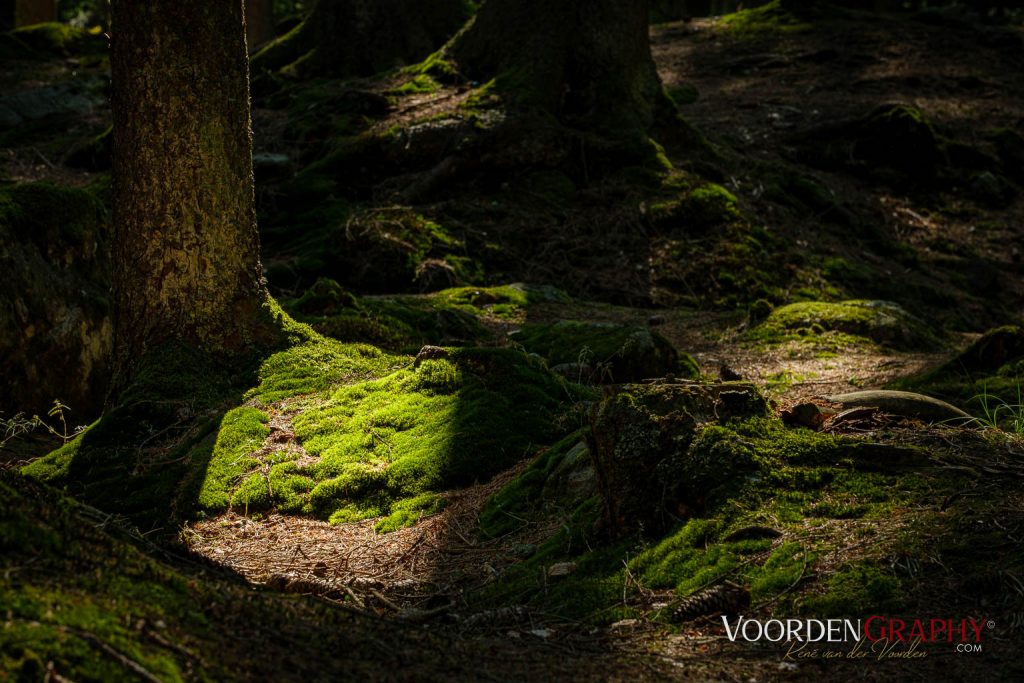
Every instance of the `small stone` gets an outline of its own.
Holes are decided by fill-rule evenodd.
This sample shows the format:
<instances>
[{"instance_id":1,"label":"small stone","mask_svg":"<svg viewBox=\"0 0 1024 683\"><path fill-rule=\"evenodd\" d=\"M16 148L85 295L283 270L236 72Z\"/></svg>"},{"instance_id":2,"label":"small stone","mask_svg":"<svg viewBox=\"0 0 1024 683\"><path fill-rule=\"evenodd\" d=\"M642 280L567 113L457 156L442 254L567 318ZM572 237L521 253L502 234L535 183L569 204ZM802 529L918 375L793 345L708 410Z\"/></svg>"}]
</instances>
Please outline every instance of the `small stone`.
<instances>
[{"instance_id":1,"label":"small stone","mask_svg":"<svg viewBox=\"0 0 1024 683\"><path fill-rule=\"evenodd\" d=\"M740 381L743 379L742 375L734 370L726 364L722 364L719 369L719 379L724 382L736 381Z\"/></svg>"},{"instance_id":2,"label":"small stone","mask_svg":"<svg viewBox=\"0 0 1024 683\"><path fill-rule=\"evenodd\" d=\"M418 367L424 360L448 358L450 354L447 350L441 347L426 345L421 348L414 360L414 367Z\"/></svg>"},{"instance_id":3,"label":"small stone","mask_svg":"<svg viewBox=\"0 0 1024 683\"><path fill-rule=\"evenodd\" d=\"M627 619L623 619L612 624L608 627L613 631L631 630L639 625L640 621L634 618Z\"/></svg>"},{"instance_id":4,"label":"small stone","mask_svg":"<svg viewBox=\"0 0 1024 683\"><path fill-rule=\"evenodd\" d=\"M815 430L819 429L824 421L826 415L820 406L812 403L803 403L792 407L791 409L782 412L780 417L786 425L796 427L806 427Z\"/></svg>"},{"instance_id":5,"label":"small stone","mask_svg":"<svg viewBox=\"0 0 1024 683\"><path fill-rule=\"evenodd\" d=\"M663 325L666 321L663 315L653 315L648 318L647 323L651 327Z\"/></svg>"},{"instance_id":6,"label":"small stone","mask_svg":"<svg viewBox=\"0 0 1024 683\"><path fill-rule=\"evenodd\" d=\"M549 578L558 578L566 576L574 572L577 568L577 564L574 562L560 562L550 566L547 574Z\"/></svg>"}]
</instances>

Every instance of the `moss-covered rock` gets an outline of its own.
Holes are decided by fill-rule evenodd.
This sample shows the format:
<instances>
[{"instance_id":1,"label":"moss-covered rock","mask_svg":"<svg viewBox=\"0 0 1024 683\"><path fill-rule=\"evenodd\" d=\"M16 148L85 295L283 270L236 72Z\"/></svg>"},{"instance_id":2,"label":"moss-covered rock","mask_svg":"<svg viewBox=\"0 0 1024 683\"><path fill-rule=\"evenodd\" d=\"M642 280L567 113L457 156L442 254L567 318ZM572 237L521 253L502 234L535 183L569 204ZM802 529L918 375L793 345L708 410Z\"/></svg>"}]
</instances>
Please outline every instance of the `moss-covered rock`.
<instances>
[{"instance_id":1,"label":"moss-covered rock","mask_svg":"<svg viewBox=\"0 0 1024 683\"><path fill-rule=\"evenodd\" d=\"M288 310L323 334L347 342L363 342L411 353L426 345L464 346L493 344L495 336L483 321L509 322L520 318L528 305L533 302L568 299L565 294L555 289L519 284L506 286L453 288L426 295L353 297L332 280L322 279L298 299L286 304Z\"/></svg>"},{"instance_id":2,"label":"moss-covered rock","mask_svg":"<svg viewBox=\"0 0 1024 683\"><path fill-rule=\"evenodd\" d=\"M568 395L562 383L523 353L507 349L451 349L447 358L430 359L377 380L344 387L323 403L304 412L294 420L295 432L307 452L318 460L303 472L313 483L303 509L338 523L394 513L401 501L483 480L515 463L532 449L556 439L555 421Z\"/></svg>"},{"instance_id":3,"label":"moss-covered rock","mask_svg":"<svg viewBox=\"0 0 1024 683\"><path fill-rule=\"evenodd\" d=\"M941 342L925 323L912 316L896 303L881 301L852 300L838 303L822 302L802 302L775 308L763 322L748 333L748 339L766 343L780 343L797 340L838 345L852 345L871 342L899 349L933 349L941 346Z\"/></svg>"},{"instance_id":4,"label":"moss-covered rock","mask_svg":"<svg viewBox=\"0 0 1024 683\"><path fill-rule=\"evenodd\" d=\"M740 214L736 197L722 186L712 183L705 183L685 190L679 197L652 204L648 212L652 224L656 229L664 231L680 231L693 234L698 234L738 219Z\"/></svg>"},{"instance_id":5,"label":"moss-covered rock","mask_svg":"<svg viewBox=\"0 0 1024 683\"><path fill-rule=\"evenodd\" d=\"M1024 388L1024 332L1018 326L1003 326L987 332L942 366L918 376L897 381L897 387L925 392L943 397L994 426L1011 422L1019 412Z\"/></svg>"},{"instance_id":6,"label":"moss-covered rock","mask_svg":"<svg viewBox=\"0 0 1024 683\"><path fill-rule=\"evenodd\" d=\"M0 187L0 266L6 275L0 279L0 373L5 379L6 390L0 398L0 411L8 415L21 411L44 414L56 398L73 409L70 418L82 423L98 413L104 395L112 337L108 295L110 283L109 229L103 205L88 191L44 183L33 183Z\"/></svg>"},{"instance_id":7,"label":"moss-covered rock","mask_svg":"<svg viewBox=\"0 0 1024 683\"><path fill-rule=\"evenodd\" d=\"M596 406L591 417L590 448L604 507L604 522L607 530L618 536L640 527L649 531L665 530L676 520L687 517L714 503L722 488L732 485L754 466L752 459L705 446L697 436L699 424L710 421L742 417L764 416L767 410L766 402L752 385L742 384L693 384L635 385Z\"/></svg>"},{"instance_id":8,"label":"moss-covered rock","mask_svg":"<svg viewBox=\"0 0 1024 683\"><path fill-rule=\"evenodd\" d=\"M670 375L691 379L700 373L695 361L686 354L680 354L662 335L647 328L607 323L588 323L568 319L551 324L526 325L509 337L529 351L544 357L551 366L572 364L584 372L587 378L601 382L620 383Z\"/></svg>"}]
</instances>

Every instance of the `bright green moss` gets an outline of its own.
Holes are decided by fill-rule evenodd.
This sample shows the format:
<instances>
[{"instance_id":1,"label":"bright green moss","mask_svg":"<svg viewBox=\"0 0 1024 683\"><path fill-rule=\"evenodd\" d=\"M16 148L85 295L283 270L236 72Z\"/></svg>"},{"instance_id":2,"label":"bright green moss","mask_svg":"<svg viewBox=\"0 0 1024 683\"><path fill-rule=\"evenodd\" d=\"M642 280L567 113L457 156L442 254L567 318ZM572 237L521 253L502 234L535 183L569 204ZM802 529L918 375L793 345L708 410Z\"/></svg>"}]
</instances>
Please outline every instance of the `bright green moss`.
<instances>
[{"instance_id":1,"label":"bright green moss","mask_svg":"<svg viewBox=\"0 0 1024 683\"><path fill-rule=\"evenodd\" d=\"M343 387L321 405L308 410L294 420L295 431L307 451L320 459L310 470L311 479L316 482L309 495L307 507L317 515L344 522L368 513L390 514L399 501L456 486L462 486L492 476L556 435L552 421L568 394L560 382L523 354L507 349L466 349L451 351L450 358L429 360L378 379Z\"/></svg>"},{"instance_id":2,"label":"bright green moss","mask_svg":"<svg viewBox=\"0 0 1024 683\"><path fill-rule=\"evenodd\" d=\"M436 80L427 73L420 73L390 91L393 94L401 95L422 94L431 94L436 92L441 88Z\"/></svg>"},{"instance_id":3,"label":"bright green moss","mask_svg":"<svg viewBox=\"0 0 1024 683\"><path fill-rule=\"evenodd\" d=\"M374 347L360 344L343 344L334 340L321 338L314 342L294 346L271 356L261 364L258 374L259 384L247 393L247 397L267 404L287 398L311 394L345 382L352 382L372 376L382 374L402 362L400 358L388 354Z\"/></svg>"},{"instance_id":4,"label":"bright green moss","mask_svg":"<svg viewBox=\"0 0 1024 683\"><path fill-rule=\"evenodd\" d=\"M739 11L722 17L720 24L732 35L743 38L759 37L775 33L802 33L812 29L812 25L783 8L782 0L773 0L763 6Z\"/></svg>"},{"instance_id":5,"label":"bright green moss","mask_svg":"<svg viewBox=\"0 0 1024 683\"><path fill-rule=\"evenodd\" d=\"M842 568L828 579L824 593L809 596L802 604L801 611L806 614L823 617L860 616L870 613L879 613L897 607L901 582L890 572L871 560L852 564Z\"/></svg>"},{"instance_id":6,"label":"bright green moss","mask_svg":"<svg viewBox=\"0 0 1024 683\"><path fill-rule=\"evenodd\" d=\"M263 411L249 407L240 407L226 413L222 419L214 447L213 455L205 473L205 478L199 494L198 504L201 509L218 510L226 508L231 501L227 493L242 477L259 462L248 455L259 449L270 430L266 425L269 418ZM245 489L248 496L252 487Z\"/></svg>"},{"instance_id":7,"label":"bright green moss","mask_svg":"<svg viewBox=\"0 0 1024 683\"><path fill-rule=\"evenodd\" d=\"M941 342L923 322L913 317L896 304L881 301L852 300L836 303L813 301L794 303L774 309L763 322L747 334L748 340L771 344L798 341L835 347L875 343L902 349L933 349L941 346Z\"/></svg>"},{"instance_id":8,"label":"bright green moss","mask_svg":"<svg viewBox=\"0 0 1024 683\"><path fill-rule=\"evenodd\" d=\"M379 533L387 533L416 524L421 517L439 512L444 506L445 502L444 498L434 493L427 493L400 501L392 506L390 515L379 521L375 526L375 530Z\"/></svg>"}]
</instances>

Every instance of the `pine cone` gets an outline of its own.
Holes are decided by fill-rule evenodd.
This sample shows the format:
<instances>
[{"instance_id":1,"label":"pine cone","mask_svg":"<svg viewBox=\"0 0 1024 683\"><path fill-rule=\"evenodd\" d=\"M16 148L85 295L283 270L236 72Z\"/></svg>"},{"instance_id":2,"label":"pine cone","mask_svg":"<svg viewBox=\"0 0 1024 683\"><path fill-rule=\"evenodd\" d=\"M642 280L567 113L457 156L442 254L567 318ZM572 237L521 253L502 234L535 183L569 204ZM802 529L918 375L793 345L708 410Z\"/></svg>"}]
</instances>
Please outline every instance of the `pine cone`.
<instances>
[{"instance_id":1,"label":"pine cone","mask_svg":"<svg viewBox=\"0 0 1024 683\"><path fill-rule=\"evenodd\" d=\"M719 613L734 614L750 606L750 593L746 588L730 582L725 583L705 589L683 599L672 608L668 618L673 623L693 620L699 617Z\"/></svg>"}]
</instances>

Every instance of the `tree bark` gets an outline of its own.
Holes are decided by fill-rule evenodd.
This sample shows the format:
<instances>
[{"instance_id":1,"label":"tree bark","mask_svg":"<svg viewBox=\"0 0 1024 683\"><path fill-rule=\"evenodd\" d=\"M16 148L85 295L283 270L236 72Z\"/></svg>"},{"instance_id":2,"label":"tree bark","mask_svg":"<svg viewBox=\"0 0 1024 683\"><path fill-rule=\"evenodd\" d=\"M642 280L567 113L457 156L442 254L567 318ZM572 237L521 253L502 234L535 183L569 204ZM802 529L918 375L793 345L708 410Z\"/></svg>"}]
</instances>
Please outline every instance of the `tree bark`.
<instances>
[{"instance_id":1,"label":"tree bark","mask_svg":"<svg viewBox=\"0 0 1024 683\"><path fill-rule=\"evenodd\" d=\"M57 0L16 0L15 25L18 27L32 25L47 22L52 22L57 20Z\"/></svg>"},{"instance_id":2,"label":"tree bark","mask_svg":"<svg viewBox=\"0 0 1024 683\"><path fill-rule=\"evenodd\" d=\"M247 59L242 14L242 0L116 0L113 6L112 73L112 104L114 124L113 177L115 364L114 394L129 383L133 368L149 349L177 340L207 352L235 352L263 339L261 308L267 298L259 258L254 202Z\"/></svg>"},{"instance_id":3,"label":"tree bark","mask_svg":"<svg viewBox=\"0 0 1024 683\"><path fill-rule=\"evenodd\" d=\"M275 28L273 8L273 0L244 0L247 44L250 53L275 37Z\"/></svg>"},{"instance_id":4,"label":"tree bark","mask_svg":"<svg viewBox=\"0 0 1024 683\"><path fill-rule=\"evenodd\" d=\"M452 42L449 51L464 75L481 82L497 78L499 83L515 90L523 100L534 102L559 116L591 126L614 128L646 128L652 123L661 90L660 82L650 50L648 30L649 6L645 0L487 0L470 25Z\"/></svg>"}]
</instances>

